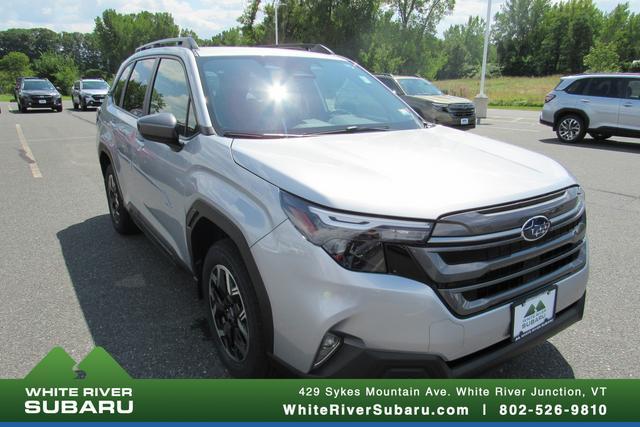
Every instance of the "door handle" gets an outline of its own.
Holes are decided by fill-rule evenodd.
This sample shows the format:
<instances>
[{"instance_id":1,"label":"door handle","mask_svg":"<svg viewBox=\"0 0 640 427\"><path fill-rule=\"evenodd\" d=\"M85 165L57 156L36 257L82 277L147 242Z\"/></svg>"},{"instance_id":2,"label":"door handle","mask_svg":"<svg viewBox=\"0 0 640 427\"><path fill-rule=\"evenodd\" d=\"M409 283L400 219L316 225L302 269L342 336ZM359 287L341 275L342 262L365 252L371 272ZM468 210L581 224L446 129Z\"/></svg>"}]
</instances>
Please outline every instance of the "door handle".
<instances>
[{"instance_id":1,"label":"door handle","mask_svg":"<svg viewBox=\"0 0 640 427\"><path fill-rule=\"evenodd\" d=\"M633 105L633 104L629 102L622 105L625 107L632 107Z\"/></svg>"},{"instance_id":2,"label":"door handle","mask_svg":"<svg viewBox=\"0 0 640 427\"><path fill-rule=\"evenodd\" d=\"M590 100L586 99L581 99L580 101L584 103L590 103Z\"/></svg>"}]
</instances>

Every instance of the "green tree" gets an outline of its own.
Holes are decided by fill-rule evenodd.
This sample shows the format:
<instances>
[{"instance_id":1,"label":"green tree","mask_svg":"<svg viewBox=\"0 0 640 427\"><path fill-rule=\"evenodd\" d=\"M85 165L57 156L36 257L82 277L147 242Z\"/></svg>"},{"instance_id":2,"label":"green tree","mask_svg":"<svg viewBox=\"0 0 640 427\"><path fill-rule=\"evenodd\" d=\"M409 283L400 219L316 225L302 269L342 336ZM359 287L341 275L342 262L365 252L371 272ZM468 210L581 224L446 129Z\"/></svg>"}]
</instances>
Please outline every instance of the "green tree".
<instances>
[{"instance_id":1,"label":"green tree","mask_svg":"<svg viewBox=\"0 0 640 427\"><path fill-rule=\"evenodd\" d=\"M545 28L543 24L543 18L551 6L549 0L508 0L496 15L494 24L493 35L496 46L498 59L506 75L537 75L536 62L536 56L540 49L541 44L545 34Z\"/></svg>"},{"instance_id":2,"label":"green tree","mask_svg":"<svg viewBox=\"0 0 640 427\"><path fill-rule=\"evenodd\" d=\"M591 49L589 53L584 58L584 65L589 72L616 72L620 71L620 59L618 54L616 51L614 42L607 44L599 40Z\"/></svg>"},{"instance_id":3,"label":"green tree","mask_svg":"<svg viewBox=\"0 0 640 427\"><path fill-rule=\"evenodd\" d=\"M448 28L444 33L443 47L446 58L446 62L438 72L438 79L449 79L456 78L471 77L478 73L482 62L485 22L478 16L469 18L465 25L454 25Z\"/></svg>"},{"instance_id":4,"label":"green tree","mask_svg":"<svg viewBox=\"0 0 640 427\"><path fill-rule=\"evenodd\" d=\"M30 60L24 53L18 52L9 52L0 59L0 93L10 93L15 84L16 78L22 76L28 76L33 74L30 67Z\"/></svg>"},{"instance_id":5,"label":"green tree","mask_svg":"<svg viewBox=\"0 0 640 427\"><path fill-rule=\"evenodd\" d=\"M12 51L21 52L28 56L32 61L40 57L43 53L51 51L60 51L60 39L57 33L49 29L44 28L18 29L15 28L0 32L0 57Z\"/></svg>"},{"instance_id":6,"label":"green tree","mask_svg":"<svg viewBox=\"0 0 640 427\"><path fill-rule=\"evenodd\" d=\"M34 62L34 69L40 77L48 78L55 86L59 87L63 94L69 94L71 86L75 80L79 78L79 70L73 59L69 56L56 53L50 52L42 55L39 59Z\"/></svg>"},{"instance_id":7,"label":"green tree","mask_svg":"<svg viewBox=\"0 0 640 427\"><path fill-rule=\"evenodd\" d=\"M174 22L172 15L168 13L152 13L145 11L134 14L120 14L112 9L108 9L103 12L102 17L97 17L95 21L95 31L98 45L103 55L106 70L114 74L122 62L141 45L159 39L175 37L179 36L179 28Z\"/></svg>"}]
</instances>

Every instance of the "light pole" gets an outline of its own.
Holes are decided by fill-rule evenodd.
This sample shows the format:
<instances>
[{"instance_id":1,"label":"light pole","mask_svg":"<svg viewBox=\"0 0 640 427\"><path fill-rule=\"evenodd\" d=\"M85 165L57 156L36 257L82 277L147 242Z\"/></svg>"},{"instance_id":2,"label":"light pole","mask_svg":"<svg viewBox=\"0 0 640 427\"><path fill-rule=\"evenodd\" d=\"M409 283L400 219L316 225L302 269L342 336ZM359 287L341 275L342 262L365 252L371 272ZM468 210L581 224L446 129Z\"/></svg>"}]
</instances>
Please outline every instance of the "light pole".
<instances>
[{"instance_id":1,"label":"light pole","mask_svg":"<svg viewBox=\"0 0 640 427\"><path fill-rule=\"evenodd\" d=\"M487 14L485 32L483 52L480 86L480 93L475 97L474 102L476 109L476 115L478 123L480 123L480 119L487 117L488 101L488 97L485 95L484 90L486 70L488 51L488 47L490 35L491 19L491 0L488 0L487 5Z\"/></svg>"},{"instance_id":2,"label":"light pole","mask_svg":"<svg viewBox=\"0 0 640 427\"><path fill-rule=\"evenodd\" d=\"M278 37L278 14L279 0L274 0L275 14L275 45L277 46L279 42Z\"/></svg>"}]
</instances>

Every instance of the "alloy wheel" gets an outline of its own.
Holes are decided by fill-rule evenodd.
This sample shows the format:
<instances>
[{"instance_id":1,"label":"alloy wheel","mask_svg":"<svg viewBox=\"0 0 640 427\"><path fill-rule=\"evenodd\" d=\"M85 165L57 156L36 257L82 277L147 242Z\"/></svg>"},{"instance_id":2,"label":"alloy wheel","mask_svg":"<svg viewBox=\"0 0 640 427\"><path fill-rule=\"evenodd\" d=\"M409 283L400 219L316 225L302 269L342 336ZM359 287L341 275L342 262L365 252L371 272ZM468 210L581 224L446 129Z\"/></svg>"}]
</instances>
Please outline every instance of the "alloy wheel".
<instances>
[{"instance_id":1,"label":"alloy wheel","mask_svg":"<svg viewBox=\"0 0 640 427\"><path fill-rule=\"evenodd\" d=\"M244 303L236 281L229 269L217 263L212 270L208 283L209 297L209 305L215 328L223 347L230 358L238 362L244 361L247 356L249 347L249 328Z\"/></svg>"},{"instance_id":2,"label":"alloy wheel","mask_svg":"<svg viewBox=\"0 0 640 427\"><path fill-rule=\"evenodd\" d=\"M574 117L569 117L561 121L559 125L558 131L562 139L567 141L571 141L575 140L580 133L581 129L580 123Z\"/></svg>"},{"instance_id":3,"label":"alloy wheel","mask_svg":"<svg viewBox=\"0 0 640 427\"><path fill-rule=\"evenodd\" d=\"M120 219L120 199L117 185L114 178L114 174L109 174L107 181L107 192L110 210L113 219L115 223L119 223Z\"/></svg>"}]
</instances>

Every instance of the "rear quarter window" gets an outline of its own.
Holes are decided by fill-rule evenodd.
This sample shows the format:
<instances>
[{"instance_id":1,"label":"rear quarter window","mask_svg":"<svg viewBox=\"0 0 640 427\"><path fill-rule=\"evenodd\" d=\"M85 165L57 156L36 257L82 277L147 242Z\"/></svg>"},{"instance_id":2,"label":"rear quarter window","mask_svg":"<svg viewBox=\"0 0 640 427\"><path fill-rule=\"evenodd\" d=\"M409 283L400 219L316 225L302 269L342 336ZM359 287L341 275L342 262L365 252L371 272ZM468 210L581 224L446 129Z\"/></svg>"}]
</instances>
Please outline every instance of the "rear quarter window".
<instances>
[{"instance_id":1,"label":"rear quarter window","mask_svg":"<svg viewBox=\"0 0 640 427\"><path fill-rule=\"evenodd\" d=\"M114 84L114 88L111 95L112 95L113 103L116 105L120 106L121 99L124 86L129 77L133 64L129 64L121 74L119 77L118 81Z\"/></svg>"}]
</instances>

